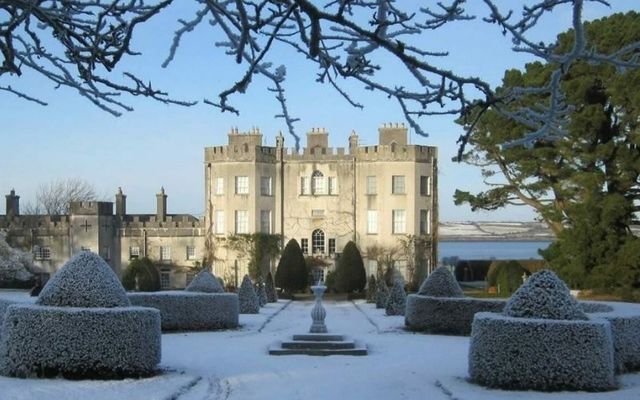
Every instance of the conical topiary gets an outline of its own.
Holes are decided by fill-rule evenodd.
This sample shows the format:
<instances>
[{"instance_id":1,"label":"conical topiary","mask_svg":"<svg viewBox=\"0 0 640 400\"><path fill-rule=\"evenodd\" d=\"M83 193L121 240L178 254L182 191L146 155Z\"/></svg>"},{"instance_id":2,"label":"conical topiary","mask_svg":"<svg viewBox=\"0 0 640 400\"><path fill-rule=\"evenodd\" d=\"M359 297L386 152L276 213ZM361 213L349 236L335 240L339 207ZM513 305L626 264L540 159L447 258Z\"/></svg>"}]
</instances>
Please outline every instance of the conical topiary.
<instances>
[{"instance_id":1,"label":"conical topiary","mask_svg":"<svg viewBox=\"0 0 640 400\"><path fill-rule=\"evenodd\" d=\"M187 291L199 292L212 293L220 293L225 292L219 281L210 271L206 270L202 270L197 274L191 282L185 289Z\"/></svg>"},{"instance_id":2,"label":"conical topiary","mask_svg":"<svg viewBox=\"0 0 640 400\"><path fill-rule=\"evenodd\" d=\"M549 270L542 270L532 275L513 295L507 303L502 313L510 317L540 319L575 320L587 320L588 318L582 310L576 299L572 297L566 284L553 272Z\"/></svg>"},{"instance_id":3,"label":"conical topiary","mask_svg":"<svg viewBox=\"0 0 640 400\"><path fill-rule=\"evenodd\" d=\"M239 307L240 313L247 314L255 314L259 313L260 306L259 301L252 284L251 280L248 275L245 275L242 282L238 292Z\"/></svg>"},{"instance_id":4,"label":"conical topiary","mask_svg":"<svg viewBox=\"0 0 640 400\"><path fill-rule=\"evenodd\" d=\"M389 290L384 279L378 282L376 288L376 308L385 308L388 300L389 294Z\"/></svg>"},{"instance_id":5,"label":"conical topiary","mask_svg":"<svg viewBox=\"0 0 640 400\"><path fill-rule=\"evenodd\" d=\"M267 297L267 301L270 303L273 303L278 301L277 293L275 287L272 274L269 272L266 279L265 285L265 289Z\"/></svg>"},{"instance_id":6,"label":"conical topiary","mask_svg":"<svg viewBox=\"0 0 640 400\"><path fill-rule=\"evenodd\" d=\"M308 274L306 263L298 242L294 239L290 239L284 249L276 270L275 283L279 287L290 293L303 289L307 286Z\"/></svg>"},{"instance_id":7,"label":"conical topiary","mask_svg":"<svg viewBox=\"0 0 640 400\"><path fill-rule=\"evenodd\" d=\"M374 275L371 275L368 280L367 287L366 303L375 303L376 301L376 293L377 289L376 284L376 280Z\"/></svg>"},{"instance_id":8,"label":"conical topiary","mask_svg":"<svg viewBox=\"0 0 640 400\"><path fill-rule=\"evenodd\" d=\"M390 316L397 315L404 315L406 306L406 293L404 289L404 282L400 279L396 279L392 288L391 288L386 306L386 314Z\"/></svg>"},{"instance_id":9,"label":"conical topiary","mask_svg":"<svg viewBox=\"0 0 640 400\"><path fill-rule=\"evenodd\" d=\"M265 288L264 283L260 282L259 283L258 282L254 288L254 289L258 298L260 308L261 307L263 307L267 302L267 296Z\"/></svg>"},{"instance_id":10,"label":"conical topiary","mask_svg":"<svg viewBox=\"0 0 640 400\"><path fill-rule=\"evenodd\" d=\"M441 266L434 270L423 282L419 289L418 294L421 295L436 297L464 297L464 294L457 281L454 276L447 267Z\"/></svg>"},{"instance_id":11,"label":"conical topiary","mask_svg":"<svg viewBox=\"0 0 640 400\"><path fill-rule=\"evenodd\" d=\"M123 307L130 306L130 302L123 287L118 278L109 265L97 254L87 251L82 251L74 256L58 270L42 289L36 304L45 306L66 307L100 308Z\"/></svg>"}]
</instances>

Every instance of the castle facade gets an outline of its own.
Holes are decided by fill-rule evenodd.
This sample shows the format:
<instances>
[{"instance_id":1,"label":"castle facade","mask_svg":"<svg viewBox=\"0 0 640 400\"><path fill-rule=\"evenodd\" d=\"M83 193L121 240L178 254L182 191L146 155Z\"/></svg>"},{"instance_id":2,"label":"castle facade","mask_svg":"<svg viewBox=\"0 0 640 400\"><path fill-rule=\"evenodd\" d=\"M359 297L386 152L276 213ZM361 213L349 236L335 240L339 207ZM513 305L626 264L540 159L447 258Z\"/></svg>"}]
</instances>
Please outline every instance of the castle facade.
<instances>
[{"instance_id":1,"label":"castle facade","mask_svg":"<svg viewBox=\"0 0 640 400\"><path fill-rule=\"evenodd\" d=\"M284 148L284 138L280 133L276 138L276 146L263 146L262 134L257 129L244 134L233 129L228 135L228 145L204 148L205 217L199 218L186 214L167 214L167 195L163 188L156 194L156 214L129 214L126 210L126 195L119 189L113 202L71 202L69 215L20 215L19 196L12 190L6 197L6 215L0 215L0 229L7 231L11 244L33 250L36 265L52 274L76 252L88 250L99 253L119 275L132 259L147 256L160 266L162 288L180 288L186 285L205 258L212 262L213 273L224 278L228 284L233 284L246 273L247 260L223 244L228 235L262 232L281 236L283 246L289 239L296 239L306 256L312 256L324 265L316 271L322 277L331 269L348 241L354 240L363 254L367 275L375 274L381 250L393 255L396 269L407 276L407 266L414 265L429 273L436 264L438 214L437 183L437 147L408 144L406 127L388 124L379 128L379 144L371 146L359 146L357 133L349 135L348 149L328 147L328 133L322 129L312 129L307 135L307 146L300 151ZM417 244L410 260L393 251L402 241Z\"/></svg>"}]
</instances>

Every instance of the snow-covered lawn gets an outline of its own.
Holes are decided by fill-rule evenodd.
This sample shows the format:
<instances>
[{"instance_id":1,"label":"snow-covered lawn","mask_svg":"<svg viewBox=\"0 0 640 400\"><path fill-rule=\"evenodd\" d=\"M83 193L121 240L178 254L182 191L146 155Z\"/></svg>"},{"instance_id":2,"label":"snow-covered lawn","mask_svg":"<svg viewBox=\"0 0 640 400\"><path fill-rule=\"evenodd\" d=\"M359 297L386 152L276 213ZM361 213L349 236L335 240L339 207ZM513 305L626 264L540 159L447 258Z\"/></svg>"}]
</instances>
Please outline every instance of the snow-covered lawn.
<instances>
[{"instance_id":1,"label":"snow-covered lawn","mask_svg":"<svg viewBox=\"0 0 640 400\"><path fill-rule=\"evenodd\" d=\"M310 312L313 302L289 302L281 300L278 304L269 304L257 315L240 315L241 328L231 331L164 334L162 338L162 374L148 379L107 381L70 381L59 379L19 379L0 377L0 399L165 399L188 400L223 399L306 399L421 399L438 400L469 399L640 399L640 374L628 374L619 377L620 389L612 392L596 393L555 393L513 392L485 389L466 381L469 338L418 334L403 331L404 317L386 317L383 310L376 310L373 305L360 302L325 302L327 313L326 323L331 333L342 333L367 344L370 354L364 357L342 356L317 357L305 356L271 356L266 353L269 346L294 334L307 332L311 323Z\"/></svg>"}]
</instances>

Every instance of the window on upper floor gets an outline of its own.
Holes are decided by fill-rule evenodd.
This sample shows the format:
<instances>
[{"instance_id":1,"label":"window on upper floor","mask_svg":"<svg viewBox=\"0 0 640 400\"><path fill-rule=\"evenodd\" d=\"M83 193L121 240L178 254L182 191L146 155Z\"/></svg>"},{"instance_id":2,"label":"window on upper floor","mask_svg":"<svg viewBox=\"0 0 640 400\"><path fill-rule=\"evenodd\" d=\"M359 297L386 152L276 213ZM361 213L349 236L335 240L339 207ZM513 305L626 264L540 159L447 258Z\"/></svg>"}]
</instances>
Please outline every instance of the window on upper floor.
<instances>
[{"instance_id":1,"label":"window on upper floor","mask_svg":"<svg viewBox=\"0 0 640 400\"><path fill-rule=\"evenodd\" d=\"M225 232L225 224L224 211L222 210L216 210L215 213L215 219L214 230L215 234L224 234Z\"/></svg>"},{"instance_id":2,"label":"window on upper floor","mask_svg":"<svg viewBox=\"0 0 640 400\"><path fill-rule=\"evenodd\" d=\"M375 195L377 192L377 183L376 176L367 176L366 181L366 194L369 195Z\"/></svg>"},{"instance_id":3,"label":"window on upper floor","mask_svg":"<svg viewBox=\"0 0 640 400\"><path fill-rule=\"evenodd\" d=\"M238 234L245 234L249 233L248 224L248 212L244 210L238 210L236 211L235 212L235 233Z\"/></svg>"},{"instance_id":4,"label":"window on upper floor","mask_svg":"<svg viewBox=\"0 0 640 400\"><path fill-rule=\"evenodd\" d=\"M378 211L376 210L367 210L367 234L377 234L378 232Z\"/></svg>"},{"instance_id":5,"label":"window on upper floor","mask_svg":"<svg viewBox=\"0 0 640 400\"><path fill-rule=\"evenodd\" d=\"M309 177L301 177L301 185L300 194L303 195L307 195L311 194L309 181Z\"/></svg>"},{"instance_id":6,"label":"window on upper floor","mask_svg":"<svg viewBox=\"0 0 640 400\"><path fill-rule=\"evenodd\" d=\"M224 195L224 177L216 177L214 183L214 191L215 195Z\"/></svg>"},{"instance_id":7,"label":"window on upper floor","mask_svg":"<svg viewBox=\"0 0 640 400\"><path fill-rule=\"evenodd\" d=\"M301 241L301 250L303 254L307 254L308 252L308 239L306 238L302 238Z\"/></svg>"},{"instance_id":8,"label":"window on upper floor","mask_svg":"<svg viewBox=\"0 0 640 400\"><path fill-rule=\"evenodd\" d=\"M392 234L406 234L406 213L404 209L397 209L392 211Z\"/></svg>"},{"instance_id":9,"label":"window on upper floor","mask_svg":"<svg viewBox=\"0 0 640 400\"><path fill-rule=\"evenodd\" d=\"M405 176L401 175L396 175L392 176L392 194L405 194Z\"/></svg>"},{"instance_id":10,"label":"window on upper floor","mask_svg":"<svg viewBox=\"0 0 640 400\"><path fill-rule=\"evenodd\" d=\"M317 170L313 172L312 177L312 193L315 195L322 195L326 194L326 182L325 178L321 172Z\"/></svg>"},{"instance_id":11,"label":"window on upper floor","mask_svg":"<svg viewBox=\"0 0 640 400\"><path fill-rule=\"evenodd\" d=\"M429 234L431 233L430 212L429 210L421 209L420 212L420 234Z\"/></svg>"},{"instance_id":12,"label":"window on upper floor","mask_svg":"<svg viewBox=\"0 0 640 400\"><path fill-rule=\"evenodd\" d=\"M171 260L171 247L169 246L160 246L160 260L164 261L168 261Z\"/></svg>"},{"instance_id":13,"label":"window on upper floor","mask_svg":"<svg viewBox=\"0 0 640 400\"><path fill-rule=\"evenodd\" d=\"M195 260L196 258L196 250L195 246L186 246L186 259L189 260Z\"/></svg>"},{"instance_id":14,"label":"window on upper floor","mask_svg":"<svg viewBox=\"0 0 640 400\"><path fill-rule=\"evenodd\" d=\"M424 196L428 196L431 195L431 177L429 176L421 176L420 179L420 195Z\"/></svg>"},{"instance_id":15,"label":"window on upper floor","mask_svg":"<svg viewBox=\"0 0 640 400\"><path fill-rule=\"evenodd\" d=\"M261 185L261 195L264 196L271 196L273 195L272 186L272 178L267 176L262 176L260 181Z\"/></svg>"},{"instance_id":16,"label":"window on upper floor","mask_svg":"<svg viewBox=\"0 0 640 400\"><path fill-rule=\"evenodd\" d=\"M272 214L271 210L261 210L260 213L260 223L261 231L262 233L271 234L272 232L272 226L271 228L272 222Z\"/></svg>"},{"instance_id":17,"label":"window on upper floor","mask_svg":"<svg viewBox=\"0 0 640 400\"><path fill-rule=\"evenodd\" d=\"M328 177L328 194L330 195L334 195L338 194L337 179L337 177Z\"/></svg>"},{"instance_id":18,"label":"window on upper floor","mask_svg":"<svg viewBox=\"0 0 640 400\"><path fill-rule=\"evenodd\" d=\"M249 194L249 178L246 176L236 176L235 179L235 193L238 194Z\"/></svg>"}]
</instances>

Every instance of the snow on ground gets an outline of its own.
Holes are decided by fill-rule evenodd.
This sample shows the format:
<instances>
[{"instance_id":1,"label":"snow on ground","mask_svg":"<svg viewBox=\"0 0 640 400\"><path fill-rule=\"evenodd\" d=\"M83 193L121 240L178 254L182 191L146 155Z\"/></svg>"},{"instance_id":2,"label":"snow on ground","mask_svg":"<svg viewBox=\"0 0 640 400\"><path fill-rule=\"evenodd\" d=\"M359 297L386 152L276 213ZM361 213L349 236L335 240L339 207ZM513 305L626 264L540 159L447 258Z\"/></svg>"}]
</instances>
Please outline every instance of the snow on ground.
<instances>
[{"instance_id":1,"label":"snow on ground","mask_svg":"<svg viewBox=\"0 0 640 400\"><path fill-rule=\"evenodd\" d=\"M269 304L256 315L240 315L240 329L225 331L164 334L162 338L162 375L140 380L96 381L68 381L60 379L21 379L0 377L0 399L130 399L187 400L250 399L382 399L479 400L500 399L587 399L600 400L640 398L640 374L629 374L619 377L621 390L601 393L568 392L554 393L518 392L485 389L466 381L469 338L419 334L405 331L403 316L389 317L372 305L361 302L325 302L327 313L326 323L331 333L342 333L367 344L370 354L364 357L344 356L315 357L307 356L271 356L266 352L269 346L294 334L307 332L311 324L310 312L313 302L290 302L282 300L275 304Z\"/></svg>"}]
</instances>

